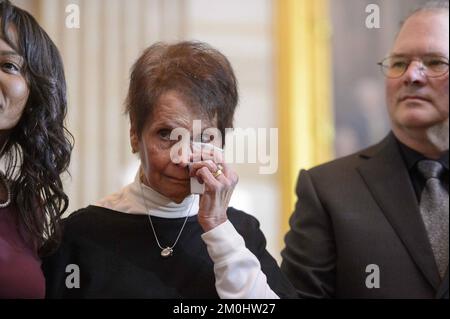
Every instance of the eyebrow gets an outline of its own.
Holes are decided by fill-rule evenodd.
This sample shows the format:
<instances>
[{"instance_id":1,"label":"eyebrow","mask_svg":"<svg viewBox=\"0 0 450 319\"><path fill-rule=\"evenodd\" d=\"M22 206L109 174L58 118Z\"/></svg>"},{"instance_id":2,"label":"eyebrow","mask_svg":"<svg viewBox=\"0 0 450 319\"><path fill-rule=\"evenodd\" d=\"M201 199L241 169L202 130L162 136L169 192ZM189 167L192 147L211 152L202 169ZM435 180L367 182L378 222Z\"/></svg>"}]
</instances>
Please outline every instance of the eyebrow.
<instances>
[{"instance_id":1,"label":"eyebrow","mask_svg":"<svg viewBox=\"0 0 450 319\"><path fill-rule=\"evenodd\" d=\"M155 120L156 125L161 126L166 126L171 128L184 127L188 124L187 123L186 121L182 121L178 119L161 118L156 121Z\"/></svg>"},{"instance_id":2,"label":"eyebrow","mask_svg":"<svg viewBox=\"0 0 450 319\"><path fill-rule=\"evenodd\" d=\"M188 121L181 120L176 118L161 118L156 121L155 122L156 126L160 127L164 127L164 126L172 129L181 127L184 128L189 127L191 123ZM215 127L213 124L208 121L204 120L201 120L203 125L202 126L202 130L206 129L207 128Z\"/></svg>"},{"instance_id":3,"label":"eyebrow","mask_svg":"<svg viewBox=\"0 0 450 319\"><path fill-rule=\"evenodd\" d=\"M437 51L435 52L430 52L423 54L419 55L422 56L434 56L445 57L449 58L446 55L441 52L437 52ZM416 54L412 54L398 53L393 53L389 56L392 57L407 57L416 56Z\"/></svg>"},{"instance_id":4,"label":"eyebrow","mask_svg":"<svg viewBox=\"0 0 450 319\"><path fill-rule=\"evenodd\" d=\"M3 57L9 57L20 60L17 62L22 63L23 63L24 60L22 56L16 52L11 50L0 50L0 56Z\"/></svg>"}]
</instances>

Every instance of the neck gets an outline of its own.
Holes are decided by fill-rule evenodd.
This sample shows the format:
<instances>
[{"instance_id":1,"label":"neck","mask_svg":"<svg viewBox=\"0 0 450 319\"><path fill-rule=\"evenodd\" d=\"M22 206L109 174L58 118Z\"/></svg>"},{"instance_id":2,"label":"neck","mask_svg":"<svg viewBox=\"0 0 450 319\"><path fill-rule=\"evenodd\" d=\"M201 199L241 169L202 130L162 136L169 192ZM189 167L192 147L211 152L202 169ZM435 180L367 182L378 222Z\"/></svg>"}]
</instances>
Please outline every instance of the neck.
<instances>
[{"instance_id":1,"label":"neck","mask_svg":"<svg viewBox=\"0 0 450 319\"><path fill-rule=\"evenodd\" d=\"M400 128L393 127L394 134L399 141L410 148L420 153L426 157L432 159L439 159L449 148L449 141L448 120L445 124L421 130L404 128L398 129Z\"/></svg>"}]
</instances>

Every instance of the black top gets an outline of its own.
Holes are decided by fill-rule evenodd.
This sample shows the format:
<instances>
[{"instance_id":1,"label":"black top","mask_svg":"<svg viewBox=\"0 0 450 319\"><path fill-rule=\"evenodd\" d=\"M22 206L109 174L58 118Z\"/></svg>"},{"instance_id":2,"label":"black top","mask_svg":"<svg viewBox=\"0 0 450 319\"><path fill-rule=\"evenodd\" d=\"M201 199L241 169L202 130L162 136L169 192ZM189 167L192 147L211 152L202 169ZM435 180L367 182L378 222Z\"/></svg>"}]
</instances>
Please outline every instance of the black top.
<instances>
[{"instance_id":1,"label":"black top","mask_svg":"<svg viewBox=\"0 0 450 319\"><path fill-rule=\"evenodd\" d=\"M398 144L403 158L407 167L416 196L420 203L421 194L425 186L426 181L422 175L418 170L417 163L422 160L428 160L425 156L418 152L410 148L402 143L397 139ZM445 173L441 179L442 184L448 191L449 185L449 153L447 150L437 161L442 164L445 169Z\"/></svg>"},{"instance_id":2,"label":"black top","mask_svg":"<svg viewBox=\"0 0 450 319\"><path fill-rule=\"evenodd\" d=\"M180 298L218 298L215 286L215 279L213 265L201 236L203 231L195 215L189 218L172 257L165 259L160 256L161 250L157 245L146 215L131 215L95 206L89 206L76 212L65 220L63 241L58 251L53 255L43 260L43 268L47 284L46 294L48 298L161 298L165 299ZM296 292L282 274L276 262L266 250L266 240L259 228L259 223L254 217L229 207L228 212L229 220L243 237L247 247L259 260L272 290L282 298L296 298ZM171 219L151 217L161 245L171 245L175 240L185 218ZM80 288L66 288L66 277L73 274L73 269L66 273L66 267L71 264L78 265L80 272ZM73 283L73 277L68 280Z\"/></svg>"}]
</instances>

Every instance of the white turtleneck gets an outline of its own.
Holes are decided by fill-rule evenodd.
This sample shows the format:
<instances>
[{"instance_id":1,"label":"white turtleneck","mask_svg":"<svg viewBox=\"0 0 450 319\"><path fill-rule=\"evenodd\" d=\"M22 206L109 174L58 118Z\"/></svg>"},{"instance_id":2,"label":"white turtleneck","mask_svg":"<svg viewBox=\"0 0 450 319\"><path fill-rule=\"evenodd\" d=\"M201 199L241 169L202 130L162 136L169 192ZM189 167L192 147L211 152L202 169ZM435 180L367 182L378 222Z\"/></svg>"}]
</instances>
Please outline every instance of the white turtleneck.
<instances>
[{"instance_id":1,"label":"white turtleneck","mask_svg":"<svg viewBox=\"0 0 450 319\"><path fill-rule=\"evenodd\" d=\"M267 283L267 279L256 256L246 248L244 239L236 230L230 221L228 221L202 235L202 239L205 243L210 257L214 264L214 270L216 281L216 289L220 298L225 299L276 299L280 298L270 289ZM199 195L191 195L179 204L175 203L151 188L141 183L138 172L133 183L128 185L118 192L110 195L98 201L95 205L128 214L143 215L149 215L162 218L179 218L186 217L189 210L189 216L197 215L199 208Z\"/></svg>"},{"instance_id":2,"label":"white turtleneck","mask_svg":"<svg viewBox=\"0 0 450 319\"><path fill-rule=\"evenodd\" d=\"M190 210L188 215L193 216L197 214L199 209L199 195L191 195L185 198L184 201L179 204L176 203L144 184L140 182L139 173L137 173L134 182L126 186L121 190L102 199L95 204L98 206L129 214L142 215L146 215L150 214L152 216L171 219L187 217L186 212Z\"/></svg>"}]
</instances>

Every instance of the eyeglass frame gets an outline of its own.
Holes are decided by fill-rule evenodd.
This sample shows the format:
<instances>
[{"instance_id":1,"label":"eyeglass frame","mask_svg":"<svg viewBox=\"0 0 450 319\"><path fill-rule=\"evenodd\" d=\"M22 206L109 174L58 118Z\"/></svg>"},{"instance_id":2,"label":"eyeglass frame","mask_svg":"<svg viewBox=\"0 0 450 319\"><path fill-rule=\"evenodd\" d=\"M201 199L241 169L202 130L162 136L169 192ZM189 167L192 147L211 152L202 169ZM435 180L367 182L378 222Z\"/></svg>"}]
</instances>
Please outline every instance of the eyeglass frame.
<instances>
[{"instance_id":1,"label":"eyeglass frame","mask_svg":"<svg viewBox=\"0 0 450 319\"><path fill-rule=\"evenodd\" d=\"M441 77L449 73L449 58L445 56L439 55L426 55L420 58L410 58L404 57L405 59L409 60L409 61L404 71L398 76L392 77L393 76L388 76L384 71L388 69L384 64L385 61L396 57L401 57L403 56L390 56L386 57L381 61L376 64L380 66L382 74L387 78L392 79L396 79L400 78L407 72L411 65L414 61L420 62L421 66L420 71L422 71L425 76L429 78L436 78ZM440 58L446 61L447 66L447 70L441 74L437 75L428 75L426 72L427 68L424 64L423 59L425 57L431 57Z\"/></svg>"}]
</instances>

